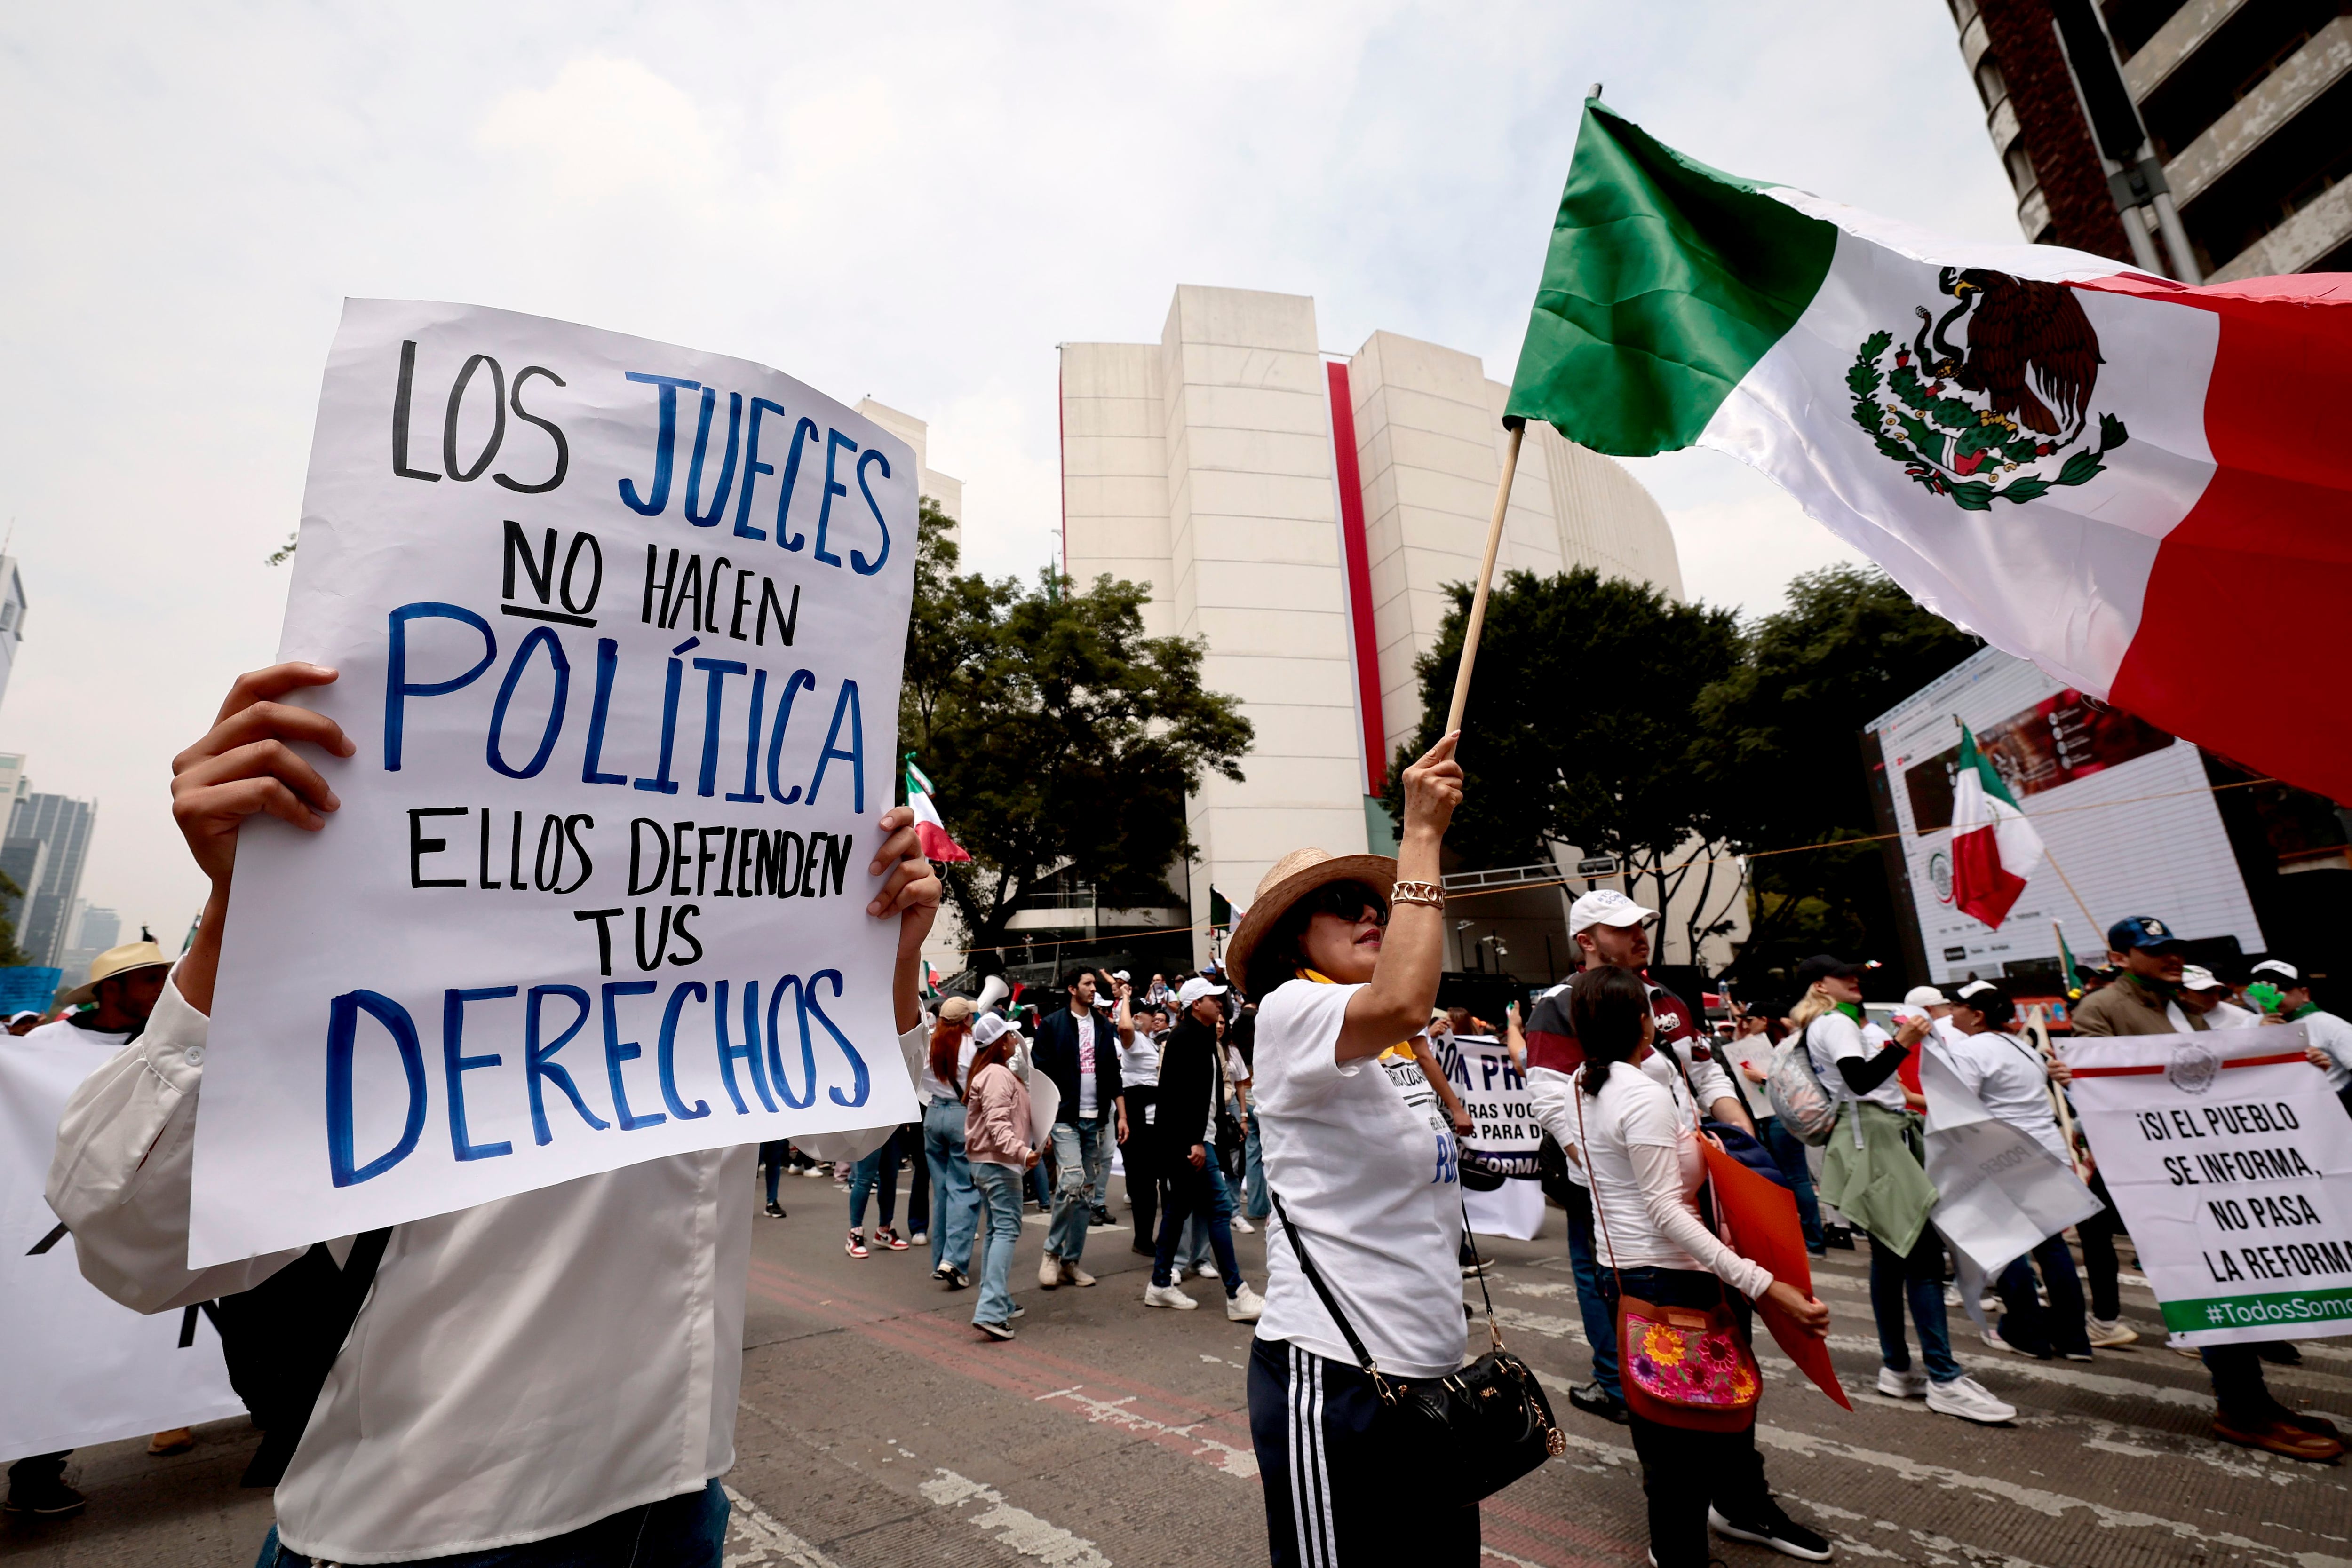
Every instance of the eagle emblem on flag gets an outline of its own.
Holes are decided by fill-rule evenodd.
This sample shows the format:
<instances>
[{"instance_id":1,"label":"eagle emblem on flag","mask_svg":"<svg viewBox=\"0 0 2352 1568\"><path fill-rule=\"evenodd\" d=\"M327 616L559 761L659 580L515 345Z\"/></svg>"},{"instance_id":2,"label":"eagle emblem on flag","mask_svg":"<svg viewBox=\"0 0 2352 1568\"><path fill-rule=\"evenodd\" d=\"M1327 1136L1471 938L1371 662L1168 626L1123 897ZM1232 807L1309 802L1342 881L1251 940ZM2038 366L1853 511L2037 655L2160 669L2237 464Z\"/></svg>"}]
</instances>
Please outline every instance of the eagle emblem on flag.
<instances>
[{"instance_id":1,"label":"eagle emblem on flag","mask_svg":"<svg viewBox=\"0 0 2352 1568\"><path fill-rule=\"evenodd\" d=\"M1917 307L1918 329L1908 344L1884 329L1865 339L1846 375L1855 422L1916 483L1967 510L1988 511L1997 499L2021 505L2061 486L2081 486L2105 470L2105 457L2129 439L2122 420L2103 413L2095 417L2096 445L2086 438L2102 357L2095 328L2070 287L1986 269L1942 267L1938 289L1953 302L1938 315ZM1948 335L1957 323L1965 329L1965 344L1955 344Z\"/></svg>"}]
</instances>

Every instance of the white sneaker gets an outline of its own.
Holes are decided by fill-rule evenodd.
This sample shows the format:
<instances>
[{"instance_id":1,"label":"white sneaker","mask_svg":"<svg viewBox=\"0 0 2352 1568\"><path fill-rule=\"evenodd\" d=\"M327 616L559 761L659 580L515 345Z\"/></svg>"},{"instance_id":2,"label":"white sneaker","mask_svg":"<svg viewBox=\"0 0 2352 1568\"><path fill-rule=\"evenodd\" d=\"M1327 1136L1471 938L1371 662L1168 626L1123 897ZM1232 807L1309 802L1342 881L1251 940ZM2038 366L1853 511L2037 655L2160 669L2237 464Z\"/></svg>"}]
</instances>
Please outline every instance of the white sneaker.
<instances>
[{"instance_id":1,"label":"white sneaker","mask_svg":"<svg viewBox=\"0 0 2352 1568\"><path fill-rule=\"evenodd\" d=\"M1985 1344L1991 1349L2014 1354L2021 1354L2005 1341L2000 1333L1998 1327L1988 1327L1980 1336Z\"/></svg>"},{"instance_id":2,"label":"white sneaker","mask_svg":"<svg viewBox=\"0 0 2352 1568\"><path fill-rule=\"evenodd\" d=\"M908 1239L911 1247L918 1247L928 1245L929 1238L927 1231L919 1229L912 1232Z\"/></svg>"},{"instance_id":3,"label":"white sneaker","mask_svg":"<svg viewBox=\"0 0 2352 1568\"><path fill-rule=\"evenodd\" d=\"M1234 1233L1247 1234L1254 1233L1256 1228L1246 1218L1236 1216L1232 1219L1230 1228Z\"/></svg>"},{"instance_id":4,"label":"white sneaker","mask_svg":"<svg viewBox=\"0 0 2352 1568\"><path fill-rule=\"evenodd\" d=\"M1049 1251L1043 1255L1038 1273L1038 1281L1041 1288L1050 1290L1057 1288L1062 1282L1060 1260Z\"/></svg>"},{"instance_id":5,"label":"white sneaker","mask_svg":"<svg viewBox=\"0 0 2352 1568\"><path fill-rule=\"evenodd\" d=\"M1062 1283L1081 1287L1093 1287L1097 1282L1096 1278L1078 1268L1076 1263L1068 1260L1059 1260L1059 1277Z\"/></svg>"},{"instance_id":6,"label":"white sneaker","mask_svg":"<svg viewBox=\"0 0 2352 1568\"><path fill-rule=\"evenodd\" d=\"M2092 1317L2087 1320L2089 1343L2095 1348L2114 1348L2137 1343L2139 1337L2136 1331L2123 1324L2120 1320L2101 1320Z\"/></svg>"},{"instance_id":7,"label":"white sneaker","mask_svg":"<svg viewBox=\"0 0 2352 1568\"><path fill-rule=\"evenodd\" d=\"M1996 1424L2014 1420L2016 1409L1994 1396L1973 1379L1964 1375L1946 1383L1930 1383L1926 1396L1928 1407L1936 1412L1982 1424Z\"/></svg>"},{"instance_id":8,"label":"white sneaker","mask_svg":"<svg viewBox=\"0 0 2352 1568\"><path fill-rule=\"evenodd\" d=\"M1234 1322L1255 1322L1262 1314L1265 1303L1263 1297L1244 1282L1234 1296L1228 1298L1225 1304L1226 1317Z\"/></svg>"},{"instance_id":9,"label":"white sneaker","mask_svg":"<svg viewBox=\"0 0 2352 1568\"><path fill-rule=\"evenodd\" d=\"M1221 1278L1213 1264L1204 1262L1199 1266L1196 1271L1198 1277L1210 1280L1217 1280Z\"/></svg>"},{"instance_id":10,"label":"white sneaker","mask_svg":"<svg viewBox=\"0 0 2352 1568\"><path fill-rule=\"evenodd\" d=\"M2191 1358L2200 1358L2201 1354L2198 1346L2187 1341L2182 1333L2174 1331L2168 1338L2167 1348L2182 1356ZM2094 1345L2099 1342L2094 1339Z\"/></svg>"},{"instance_id":11,"label":"white sneaker","mask_svg":"<svg viewBox=\"0 0 2352 1568\"><path fill-rule=\"evenodd\" d=\"M1143 1300L1146 1306L1188 1310L1196 1310L1200 1304L1194 1299L1182 1292L1172 1284L1168 1286L1148 1285Z\"/></svg>"},{"instance_id":12,"label":"white sneaker","mask_svg":"<svg viewBox=\"0 0 2352 1568\"><path fill-rule=\"evenodd\" d=\"M1947 1281L1944 1287L1944 1302L1948 1309L1960 1309L1964 1305L1958 1284L1952 1281Z\"/></svg>"},{"instance_id":13,"label":"white sneaker","mask_svg":"<svg viewBox=\"0 0 2352 1568\"><path fill-rule=\"evenodd\" d=\"M1915 1368L1908 1371L1900 1371L1882 1365L1877 1377L1876 1391L1884 1396L1901 1399L1923 1397L1927 1394L1928 1381L1924 1372Z\"/></svg>"}]
</instances>

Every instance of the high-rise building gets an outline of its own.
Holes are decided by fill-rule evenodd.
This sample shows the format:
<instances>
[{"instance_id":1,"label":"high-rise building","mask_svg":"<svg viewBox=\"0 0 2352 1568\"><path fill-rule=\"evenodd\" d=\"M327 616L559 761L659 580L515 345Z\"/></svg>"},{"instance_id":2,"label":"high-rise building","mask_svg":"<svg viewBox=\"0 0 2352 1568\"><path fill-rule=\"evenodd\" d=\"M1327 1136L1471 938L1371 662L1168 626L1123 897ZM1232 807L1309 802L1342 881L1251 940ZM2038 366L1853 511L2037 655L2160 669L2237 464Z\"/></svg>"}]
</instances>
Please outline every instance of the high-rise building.
<instances>
[{"instance_id":1,"label":"high-rise building","mask_svg":"<svg viewBox=\"0 0 2352 1568\"><path fill-rule=\"evenodd\" d=\"M1507 438L1499 421L1507 392L1470 353L1379 331L1349 356L1323 352L1311 298L1186 285L1178 288L1158 342L1064 344L1060 364L1065 570L1081 586L1103 572L1150 586L1146 631L1204 639L1203 684L1238 697L1256 733L1240 784L1212 777L1190 803L1190 832L1201 853L1183 887L1196 928L1211 919L1211 887L1244 903L1276 858L1307 844L1342 853L1391 849L1389 819L1378 803L1392 749L1413 735L1423 718L1414 660L1433 646L1451 601L1444 585L1476 579ZM1588 565L1681 596L1679 564L1664 513L1623 467L1533 425L1527 431L1497 567L1548 574ZM1454 962L1476 967L1466 946Z\"/></svg>"},{"instance_id":2,"label":"high-rise building","mask_svg":"<svg viewBox=\"0 0 2352 1568\"><path fill-rule=\"evenodd\" d=\"M928 463L928 423L866 396L857 404L857 411L907 442L916 453L919 496L935 503L940 511L958 525L949 532L960 544L962 486L961 480L933 470Z\"/></svg>"},{"instance_id":3,"label":"high-rise building","mask_svg":"<svg viewBox=\"0 0 2352 1568\"><path fill-rule=\"evenodd\" d=\"M68 946L68 918L77 903L98 803L64 796L26 792L17 799L11 811L5 839L5 850L14 852L24 840L39 840L47 849L37 883L26 888L29 899L17 935L18 945L34 965L60 966Z\"/></svg>"},{"instance_id":4,"label":"high-rise building","mask_svg":"<svg viewBox=\"0 0 2352 1568\"><path fill-rule=\"evenodd\" d=\"M21 642L26 605L23 585L16 557L0 554L0 700L4 700L17 647Z\"/></svg>"},{"instance_id":5,"label":"high-rise building","mask_svg":"<svg viewBox=\"0 0 2352 1568\"><path fill-rule=\"evenodd\" d=\"M121 922L118 911L101 906L85 906L79 922L76 946L95 953L103 952L121 943Z\"/></svg>"},{"instance_id":6,"label":"high-rise building","mask_svg":"<svg viewBox=\"0 0 2352 1568\"><path fill-rule=\"evenodd\" d=\"M2202 281L2352 268L2352 17L2340 0L1946 0L1959 30L1960 52L1985 107L1989 131L2016 192L2020 226L2030 240L2074 246L2185 277L2163 239L2169 203Z\"/></svg>"}]
</instances>

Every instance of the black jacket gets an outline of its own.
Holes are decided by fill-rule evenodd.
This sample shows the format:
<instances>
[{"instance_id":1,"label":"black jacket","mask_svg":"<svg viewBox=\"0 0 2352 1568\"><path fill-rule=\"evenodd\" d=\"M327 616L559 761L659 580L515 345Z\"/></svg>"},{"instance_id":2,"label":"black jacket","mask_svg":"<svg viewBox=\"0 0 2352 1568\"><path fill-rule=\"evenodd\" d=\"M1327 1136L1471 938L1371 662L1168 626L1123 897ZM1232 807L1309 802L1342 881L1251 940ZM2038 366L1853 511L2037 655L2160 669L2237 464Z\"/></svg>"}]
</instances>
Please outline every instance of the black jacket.
<instances>
[{"instance_id":1,"label":"black jacket","mask_svg":"<svg viewBox=\"0 0 2352 1568\"><path fill-rule=\"evenodd\" d=\"M1156 1141L1164 1159L1185 1159L1192 1146L1203 1143L1203 1133L1222 1102L1222 1085L1217 1065L1218 1042L1213 1030L1186 1014L1171 1031L1161 1049L1154 1127Z\"/></svg>"},{"instance_id":2,"label":"black jacket","mask_svg":"<svg viewBox=\"0 0 2352 1568\"><path fill-rule=\"evenodd\" d=\"M1034 1051L1035 1067L1052 1079L1061 1095L1056 1123L1074 1123L1078 1114L1080 1082L1077 1019L1066 1008L1042 1019ZM1114 1103L1123 1092L1116 1030L1109 1007L1098 1002L1090 1016L1096 1032L1095 1051L1097 1113L1112 1115Z\"/></svg>"}]
</instances>

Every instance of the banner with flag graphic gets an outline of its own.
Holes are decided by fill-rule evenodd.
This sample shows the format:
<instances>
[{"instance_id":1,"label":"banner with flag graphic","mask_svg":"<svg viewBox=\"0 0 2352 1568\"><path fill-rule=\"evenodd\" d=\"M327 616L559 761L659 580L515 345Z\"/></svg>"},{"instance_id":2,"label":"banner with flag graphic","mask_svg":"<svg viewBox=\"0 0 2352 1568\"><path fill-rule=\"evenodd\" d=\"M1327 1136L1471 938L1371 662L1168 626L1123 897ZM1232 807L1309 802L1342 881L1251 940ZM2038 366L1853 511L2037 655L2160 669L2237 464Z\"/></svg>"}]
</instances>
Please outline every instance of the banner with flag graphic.
<instances>
[{"instance_id":1,"label":"banner with flag graphic","mask_svg":"<svg viewBox=\"0 0 2352 1568\"><path fill-rule=\"evenodd\" d=\"M969 862L972 857L950 836L933 801L934 787L916 765L910 753L906 759L906 785L908 803L913 811L921 848L926 858L936 862Z\"/></svg>"},{"instance_id":2,"label":"banner with flag graphic","mask_svg":"<svg viewBox=\"0 0 2352 1568\"><path fill-rule=\"evenodd\" d=\"M1939 1197L1928 1218L1946 1242L1990 1277L2052 1236L2102 1211L2104 1206L2066 1162L2021 1129L1992 1115L1946 1060L1937 1037L1931 1033L1919 1055L1921 1089L1927 1103L1925 1140L1926 1166Z\"/></svg>"},{"instance_id":3,"label":"banner with flag graphic","mask_svg":"<svg viewBox=\"0 0 2352 1568\"><path fill-rule=\"evenodd\" d=\"M2100 256L2054 247L1955 242L1803 193L1722 173L1667 148L1596 100L1589 100L1507 410L1602 453L1638 456L1698 444L1730 453L1776 480L1817 520L1884 567L1919 602L2083 691L2292 784L2352 800L2352 689L2330 677L2339 607L2352 593L2352 448L2344 440L2352 392L2333 369L2352 349L2352 276L2308 275L2188 287ZM2273 706L2243 700L2249 668L2286 695L2304 722L2277 724Z\"/></svg>"},{"instance_id":4,"label":"banner with flag graphic","mask_svg":"<svg viewBox=\"0 0 2352 1568\"><path fill-rule=\"evenodd\" d=\"M1956 907L1992 928L1998 929L2046 854L2041 839L2023 814L2007 783L1979 747L1972 732L1964 723L1955 778L1951 849L1953 902Z\"/></svg>"}]
</instances>

